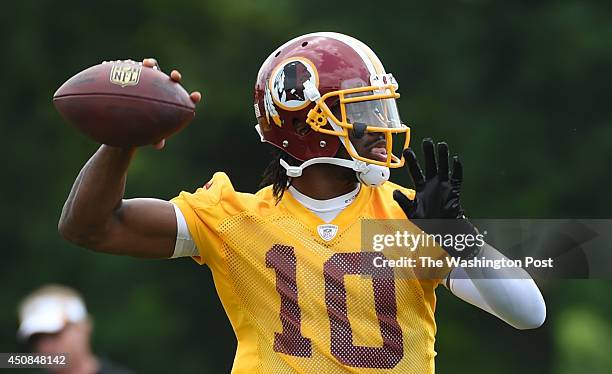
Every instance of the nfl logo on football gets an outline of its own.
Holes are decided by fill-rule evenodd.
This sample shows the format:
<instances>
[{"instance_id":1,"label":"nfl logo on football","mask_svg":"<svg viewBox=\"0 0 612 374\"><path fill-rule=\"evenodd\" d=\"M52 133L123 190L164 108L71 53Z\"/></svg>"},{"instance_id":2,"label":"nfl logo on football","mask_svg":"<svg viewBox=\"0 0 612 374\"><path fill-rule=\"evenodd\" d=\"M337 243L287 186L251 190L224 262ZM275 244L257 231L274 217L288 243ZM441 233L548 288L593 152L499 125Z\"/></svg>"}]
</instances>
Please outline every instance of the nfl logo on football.
<instances>
[{"instance_id":1,"label":"nfl logo on football","mask_svg":"<svg viewBox=\"0 0 612 374\"><path fill-rule=\"evenodd\" d=\"M121 64L113 65L110 74L110 82L119 86L124 87L129 86L133 86L138 84L142 68L142 66L134 63L129 63L127 64Z\"/></svg>"}]
</instances>

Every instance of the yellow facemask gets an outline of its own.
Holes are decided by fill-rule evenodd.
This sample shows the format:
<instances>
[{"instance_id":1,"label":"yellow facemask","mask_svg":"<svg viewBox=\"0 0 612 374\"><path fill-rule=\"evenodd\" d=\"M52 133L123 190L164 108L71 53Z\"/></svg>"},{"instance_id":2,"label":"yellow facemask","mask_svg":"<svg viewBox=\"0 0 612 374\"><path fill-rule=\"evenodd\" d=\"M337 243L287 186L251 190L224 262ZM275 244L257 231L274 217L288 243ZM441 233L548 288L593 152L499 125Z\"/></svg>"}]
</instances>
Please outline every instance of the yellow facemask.
<instances>
[{"instance_id":1,"label":"yellow facemask","mask_svg":"<svg viewBox=\"0 0 612 374\"><path fill-rule=\"evenodd\" d=\"M344 82L340 90L329 92L325 94L318 99L314 108L309 111L306 122L314 131L339 137L349 154L353 159L390 168L398 168L404 165L403 155L397 156L393 154L393 135L400 134L405 134L405 138L401 153L408 147L410 140L410 129L400 121L395 100L399 98L400 94L396 92L398 86L391 74L371 77L371 85L365 86L364 82L360 80L349 82ZM349 134L356 131L360 132L381 133L385 136L387 157L386 161L377 160L359 155L351 145ZM339 118L333 112L326 102L337 102L339 106ZM330 123L333 129L325 128ZM383 85L376 85L379 81ZM351 88L344 88L351 85Z\"/></svg>"}]
</instances>

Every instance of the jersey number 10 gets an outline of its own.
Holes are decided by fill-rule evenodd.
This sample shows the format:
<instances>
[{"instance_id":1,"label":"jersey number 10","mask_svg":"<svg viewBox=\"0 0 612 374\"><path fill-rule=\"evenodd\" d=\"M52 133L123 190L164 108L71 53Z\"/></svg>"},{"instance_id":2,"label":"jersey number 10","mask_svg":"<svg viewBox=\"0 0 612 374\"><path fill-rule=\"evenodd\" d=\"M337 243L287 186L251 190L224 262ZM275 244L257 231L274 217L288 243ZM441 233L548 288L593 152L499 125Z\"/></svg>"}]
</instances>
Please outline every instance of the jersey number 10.
<instances>
[{"instance_id":1,"label":"jersey number 10","mask_svg":"<svg viewBox=\"0 0 612 374\"><path fill-rule=\"evenodd\" d=\"M372 259L382 254L367 252L334 253L324 264L325 294L325 301L330 324L331 353L342 363L347 366L370 368L392 368L402 359L404 351L403 346L402 332L397 320L397 309L393 269L387 267L375 268ZM298 302L298 292L296 278L297 265L294 247L276 244L266 254L266 266L275 270L276 276L276 289L281 298L280 317L283 332L275 333L274 351L290 355L302 357L312 357L312 340L301 334L301 312ZM383 343L382 347L358 346L353 344L353 334L348 317L346 289L344 283L344 275L371 275L374 295L375 309Z\"/></svg>"}]
</instances>

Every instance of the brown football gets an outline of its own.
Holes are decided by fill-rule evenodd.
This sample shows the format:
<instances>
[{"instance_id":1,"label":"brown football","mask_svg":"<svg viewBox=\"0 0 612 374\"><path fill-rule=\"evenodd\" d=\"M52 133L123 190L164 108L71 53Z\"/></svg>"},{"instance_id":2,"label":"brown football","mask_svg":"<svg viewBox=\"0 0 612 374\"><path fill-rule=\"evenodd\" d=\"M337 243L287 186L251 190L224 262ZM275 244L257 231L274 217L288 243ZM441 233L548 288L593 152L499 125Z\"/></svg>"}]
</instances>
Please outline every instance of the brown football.
<instances>
[{"instance_id":1,"label":"brown football","mask_svg":"<svg viewBox=\"0 0 612 374\"><path fill-rule=\"evenodd\" d=\"M195 106L189 95L181 85L156 68L145 67L140 63L129 60L105 62L87 69L77 74L64 83L54 94L53 103L63 118L95 141L113 146L128 147L145 145L155 143L182 129L195 117Z\"/></svg>"}]
</instances>

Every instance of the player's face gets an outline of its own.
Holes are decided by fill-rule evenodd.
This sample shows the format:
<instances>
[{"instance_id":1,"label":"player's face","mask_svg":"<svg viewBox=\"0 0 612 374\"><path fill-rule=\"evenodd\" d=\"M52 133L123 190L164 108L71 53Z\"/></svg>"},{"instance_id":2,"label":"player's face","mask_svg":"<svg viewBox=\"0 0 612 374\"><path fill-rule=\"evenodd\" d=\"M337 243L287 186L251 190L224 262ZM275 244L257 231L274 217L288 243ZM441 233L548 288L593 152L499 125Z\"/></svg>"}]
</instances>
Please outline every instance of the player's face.
<instances>
[{"instance_id":1,"label":"player's face","mask_svg":"<svg viewBox=\"0 0 612 374\"><path fill-rule=\"evenodd\" d=\"M370 159L386 162L387 160L387 154L386 147L387 143L384 134L381 132L366 132L361 136L357 136L354 131L349 134L349 138L358 155ZM367 121L361 123L367 123L375 126L377 123L371 114L369 117L360 117L355 120L356 122ZM344 147L340 147L337 157L348 159L352 159ZM340 116L340 109L337 105L332 108L332 112L338 117Z\"/></svg>"},{"instance_id":2,"label":"player's face","mask_svg":"<svg viewBox=\"0 0 612 374\"><path fill-rule=\"evenodd\" d=\"M366 132L362 137L356 137L354 133L350 134L349 138L354 147L356 152L361 156L367 158L385 162L387 160L386 143L384 134L379 132Z\"/></svg>"}]
</instances>

